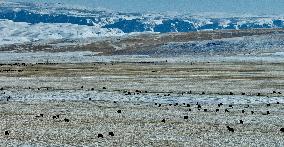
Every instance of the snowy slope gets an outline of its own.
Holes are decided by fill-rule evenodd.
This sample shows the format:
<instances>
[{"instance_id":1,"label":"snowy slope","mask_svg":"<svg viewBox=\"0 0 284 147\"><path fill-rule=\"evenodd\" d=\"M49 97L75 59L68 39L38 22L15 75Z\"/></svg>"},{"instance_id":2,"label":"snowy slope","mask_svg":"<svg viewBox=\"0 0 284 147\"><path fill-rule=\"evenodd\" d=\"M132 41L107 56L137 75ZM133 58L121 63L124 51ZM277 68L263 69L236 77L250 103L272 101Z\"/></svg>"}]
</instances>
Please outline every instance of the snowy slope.
<instances>
[{"instance_id":1,"label":"snowy slope","mask_svg":"<svg viewBox=\"0 0 284 147\"><path fill-rule=\"evenodd\" d=\"M173 32L186 32L208 30L233 29L244 29L267 28L284 28L284 18L280 17L264 16L266 17L252 17L248 16L242 17L218 17L182 15L151 14L131 13L124 13L101 10L89 10L81 8L68 8L58 3L53 4L47 3L19 3L5 2L0 5L0 30L4 35L0 37L0 45L6 44L28 42L33 41L55 39L67 39L96 37L109 36L117 36L124 35L124 33L143 32L158 32L162 33Z\"/></svg>"}]
</instances>

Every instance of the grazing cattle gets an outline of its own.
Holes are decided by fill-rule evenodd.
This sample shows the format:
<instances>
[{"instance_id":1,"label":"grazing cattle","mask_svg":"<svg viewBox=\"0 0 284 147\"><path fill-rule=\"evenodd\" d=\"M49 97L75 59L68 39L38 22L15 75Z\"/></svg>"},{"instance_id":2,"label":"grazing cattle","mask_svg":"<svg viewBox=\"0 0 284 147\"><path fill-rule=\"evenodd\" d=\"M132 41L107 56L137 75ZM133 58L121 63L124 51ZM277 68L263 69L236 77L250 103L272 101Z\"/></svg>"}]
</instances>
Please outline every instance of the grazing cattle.
<instances>
[{"instance_id":1,"label":"grazing cattle","mask_svg":"<svg viewBox=\"0 0 284 147\"><path fill-rule=\"evenodd\" d=\"M103 87L103 89L106 89L106 87Z\"/></svg>"},{"instance_id":2,"label":"grazing cattle","mask_svg":"<svg viewBox=\"0 0 284 147\"><path fill-rule=\"evenodd\" d=\"M70 120L66 118L63 120L66 122L70 122Z\"/></svg>"},{"instance_id":3,"label":"grazing cattle","mask_svg":"<svg viewBox=\"0 0 284 147\"><path fill-rule=\"evenodd\" d=\"M273 91L273 94L276 94L276 91Z\"/></svg>"},{"instance_id":4,"label":"grazing cattle","mask_svg":"<svg viewBox=\"0 0 284 147\"><path fill-rule=\"evenodd\" d=\"M251 111L251 114L254 114L254 111Z\"/></svg>"},{"instance_id":5,"label":"grazing cattle","mask_svg":"<svg viewBox=\"0 0 284 147\"><path fill-rule=\"evenodd\" d=\"M216 109L216 112L219 112L219 109Z\"/></svg>"},{"instance_id":6,"label":"grazing cattle","mask_svg":"<svg viewBox=\"0 0 284 147\"><path fill-rule=\"evenodd\" d=\"M243 124L243 120L240 120L240 124Z\"/></svg>"},{"instance_id":7,"label":"grazing cattle","mask_svg":"<svg viewBox=\"0 0 284 147\"><path fill-rule=\"evenodd\" d=\"M94 91L94 88L91 88L91 91Z\"/></svg>"},{"instance_id":8,"label":"grazing cattle","mask_svg":"<svg viewBox=\"0 0 284 147\"><path fill-rule=\"evenodd\" d=\"M90 101L93 99L89 98L89 102Z\"/></svg>"},{"instance_id":9,"label":"grazing cattle","mask_svg":"<svg viewBox=\"0 0 284 147\"><path fill-rule=\"evenodd\" d=\"M160 103L158 107L161 107L161 105Z\"/></svg>"},{"instance_id":10,"label":"grazing cattle","mask_svg":"<svg viewBox=\"0 0 284 147\"><path fill-rule=\"evenodd\" d=\"M231 132L234 132L234 129L228 126L227 125L227 129Z\"/></svg>"},{"instance_id":11,"label":"grazing cattle","mask_svg":"<svg viewBox=\"0 0 284 147\"><path fill-rule=\"evenodd\" d=\"M121 110L118 110L117 113L121 113Z\"/></svg>"},{"instance_id":12,"label":"grazing cattle","mask_svg":"<svg viewBox=\"0 0 284 147\"><path fill-rule=\"evenodd\" d=\"M244 93L242 93L242 95L247 95Z\"/></svg>"},{"instance_id":13,"label":"grazing cattle","mask_svg":"<svg viewBox=\"0 0 284 147\"><path fill-rule=\"evenodd\" d=\"M148 91L145 91L145 93L148 93Z\"/></svg>"},{"instance_id":14,"label":"grazing cattle","mask_svg":"<svg viewBox=\"0 0 284 147\"><path fill-rule=\"evenodd\" d=\"M164 118L161 122L165 123L165 119Z\"/></svg>"},{"instance_id":15,"label":"grazing cattle","mask_svg":"<svg viewBox=\"0 0 284 147\"><path fill-rule=\"evenodd\" d=\"M169 106L172 106L172 104L169 104Z\"/></svg>"},{"instance_id":16,"label":"grazing cattle","mask_svg":"<svg viewBox=\"0 0 284 147\"><path fill-rule=\"evenodd\" d=\"M280 131L283 132L284 132L284 128L281 128Z\"/></svg>"},{"instance_id":17,"label":"grazing cattle","mask_svg":"<svg viewBox=\"0 0 284 147\"><path fill-rule=\"evenodd\" d=\"M83 87L85 86L81 86L81 89L85 88Z\"/></svg>"},{"instance_id":18,"label":"grazing cattle","mask_svg":"<svg viewBox=\"0 0 284 147\"><path fill-rule=\"evenodd\" d=\"M191 111L191 109L188 110Z\"/></svg>"},{"instance_id":19,"label":"grazing cattle","mask_svg":"<svg viewBox=\"0 0 284 147\"><path fill-rule=\"evenodd\" d=\"M5 131L5 135L9 135L11 133L9 131Z\"/></svg>"},{"instance_id":20,"label":"grazing cattle","mask_svg":"<svg viewBox=\"0 0 284 147\"><path fill-rule=\"evenodd\" d=\"M198 107L196 108L201 109L202 108L201 105L198 104Z\"/></svg>"},{"instance_id":21,"label":"grazing cattle","mask_svg":"<svg viewBox=\"0 0 284 147\"><path fill-rule=\"evenodd\" d=\"M187 107L190 107L190 104L187 104Z\"/></svg>"},{"instance_id":22,"label":"grazing cattle","mask_svg":"<svg viewBox=\"0 0 284 147\"><path fill-rule=\"evenodd\" d=\"M154 104L157 105L157 103Z\"/></svg>"},{"instance_id":23,"label":"grazing cattle","mask_svg":"<svg viewBox=\"0 0 284 147\"><path fill-rule=\"evenodd\" d=\"M184 119L188 119L188 116L184 116Z\"/></svg>"},{"instance_id":24,"label":"grazing cattle","mask_svg":"<svg viewBox=\"0 0 284 147\"><path fill-rule=\"evenodd\" d=\"M178 103L175 103L174 106L178 106Z\"/></svg>"},{"instance_id":25,"label":"grazing cattle","mask_svg":"<svg viewBox=\"0 0 284 147\"><path fill-rule=\"evenodd\" d=\"M269 105L271 104L267 104L267 107L271 106Z\"/></svg>"},{"instance_id":26,"label":"grazing cattle","mask_svg":"<svg viewBox=\"0 0 284 147\"><path fill-rule=\"evenodd\" d=\"M202 95L205 95L205 92L202 92Z\"/></svg>"},{"instance_id":27,"label":"grazing cattle","mask_svg":"<svg viewBox=\"0 0 284 147\"><path fill-rule=\"evenodd\" d=\"M277 104L280 104L280 102L277 102Z\"/></svg>"},{"instance_id":28,"label":"grazing cattle","mask_svg":"<svg viewBox=\"0 0 284 147\"><path fill-rule=\"evenodd\" d=\"M0 90L3 91L4 90L3 86Z\"/></svg>"},{"instance_id":29,"label":"grazing cattle","mask_svg":"<svg viewBox=\"0 0 284 147\"><path fill-rule=\"evenodd\" d=\"M233 95L233 92L230 92L230 95Z\"/></svg>"},{"instance_id":30,"label":"grazing cattle","mask_svg":"<svg viewBox=\"0 0 284 147\"><path fill-rule=\"evenodd\" d=\"M233 107L233 105L229 105L229 107Z\"/></svg>"},{"instance_id":31,"label":"grazing cattle","mask_svg":"<svg viewBox=\"0 0 284 147\"><path fill-rule=\"evenodd\" d=\"M45 114L40 114L40 117L43 117L44 115Z\"/></svg>"},{"instance_id":32,"label":"grazing cattle","mask_svg":"<svg viewBox=\"0 0 284 147\"><path fill-rule=\"evenodd\" d=\"M103 135L102 134L98 134L98 138L103 138Z\"/></svg>"},{"instance_id":33,"label":"grazing cattle","mask_svg":"<svg viewBox=\"0 0 284 147\"><path fill-rule=\"evenodd\" d=\"M204 112L207 112L209 110L205 109L204 108Z\"/></svg>"},{"instance_id":34,"label":"grazing cattle","mask_svg":"<svg viewBox=\"0 0 284 147\"><path fill-rule=\"evenodd\" d=\"M109 132L109 136L114 136L114 133L113 132Z\"/></svg>"},{"instance_id":35,"label":"grazing cattle","mask_svg":"<svg viewBox=\"0 0 284 147\"><path fill-rule=\"evenodd\" d=\"M266 115L267 113L267 115L271 113L268 111L267 111Z\"/></svg>"},{"instance_id":36,"label":"grazing cattle","mask_svg":"<svg viewBox=\"0 0 284 147\"><path fill-rule=\"evenodd\" d=\"M278 92L278 94L283 94L280 92Z\"/></svg>"},{"instance_id":37,"label":"grazing cattle","mask_svg":"<svg viewBox=\"0 0 284 147\"><path fill-rule=\"evenodd\" d=\"M221 103L217 105L219 106L218 107L222 106L224 104Z\"/></svg>"},{"instance_id":38,"label":"grazing cattle","mask_svg":"<svg viewBox=\"0 0 284 147\"><path fill-rule=\"evenodd\" d=\"M228 109L225 109L225 112L229 112Z\"/></svg>"},{"instance_id":39,"label":"grazing cattle","mask_svg":"<svg viewBox=\"0 0 284 147\"><path fill-rule=\"evenodd\" d=\"M56 116L52 116L53 119L57 119L57 117Z\"/></svg>"},{"instance_id":40,"label":"grazing cattle","mask_svg":"<svg viewBox=\"0 0 284 147\"><path fill-rule=\"evenodd\" d=\"M257 93L257 96L261 96L261 94L259 93Z\"/></svg>"},{"instance_id":41,"label":"grazing cattle","mask_svg":"<svg viewBox=\"0 0 284 147\"><path fill-rule=\"evenodd\" d=\"M242 113L245 113L245 110L242 110Z\"/></svg>"},{"instance_id":42,"label":"grazing cattle","mask_svg":"<svg viewBox=\"0 0 284 147\"><path fill-rule=\"evenodd\" d=\"M115 101L113 101L113 103L118 103Z\"/></svg>"}]
</instances>

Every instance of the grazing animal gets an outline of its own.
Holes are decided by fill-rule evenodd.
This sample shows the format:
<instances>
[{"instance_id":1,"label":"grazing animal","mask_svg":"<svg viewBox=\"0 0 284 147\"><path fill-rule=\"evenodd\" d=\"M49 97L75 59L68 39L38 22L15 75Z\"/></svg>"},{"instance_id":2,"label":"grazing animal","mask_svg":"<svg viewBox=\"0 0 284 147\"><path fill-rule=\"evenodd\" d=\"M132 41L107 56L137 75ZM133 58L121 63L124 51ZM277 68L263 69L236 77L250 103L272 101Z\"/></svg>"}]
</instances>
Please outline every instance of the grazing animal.
<instances>
[{"instance_id":1,"label":"grazing animal","mask_svg":"<svg viewBox=\"0 0 284 147\"><path fill-rule=\"evenodd\" d=\"M161 122L165 123L165 119L164 118Z\"/></svg>"},{"instance_id":2,"label":"grazing animal","mask_svg":"<svg viewBox=\"0 0 284 147\"><path fill-rule=\"evenodd\" d=\"M114 136L114 133L113 132L109 132L109 136Z\"/></svg>"},{"instance_id":3,"label":"grazing animal","mask_svg":"<svg viewBox=\"0 0 284 147\"><path fill-rule=\"evenodd\" d=\"M154 104L157 105L157 103Z\"/></svg>"},{"instance_id":4,"label":"grazing animal","mask_svg":"<svg viewBox=\"0 0 284 147\"><path fill-rule=\"evenodd\" d=\"M233 92L230 92L230 95L233 95Z\"/></svg>"},{"instance_id":5,"label":"grazing animal","mask_svg":"<svg viewBox=\"0 0 284 147\"><path fill-rule=\"evenodd\" d=\"M94 91L94 88L91 88L91 91Z\"/></svg>"},{"instance_id":6,"label":"grazing animal","mask_svg":"<svg viewBox=\"0 0 284 147\"><path fill-rule=\"evenodd\" d=\"M267 110L267 115L270 114L269 110L268 112Z\"/></svg>"},{"instance_id":7,"label":"grazing animal","mask_svg":"<svg viewBox=\"0 0 284 147\"><path fill-rule=\"evenodd\" d=\"M271 106L269 105L271 104L267 104L267 107Z\"/></svg>"},{"instance_id":8,"label":"grazing animal","mask_svg":"<svg viewBox=\"0 0 284 147\"><path fill-rule=\"evenodd\" d=\"M89 102L90 101L93 99L89 98Z\"/></svg>"},{"instance_id":9,"label":"grazing animal","mask_svg":"<svg viewBox=\"0 0 284 147\"><path fill-rule=\"evenodd\" d=\"M190 104L187 104L187 107L190 107Z\"/></svg>"},{"instance_id":10,"label":"grazing animal","mask_svg":"<svg viewBox=\"0 0 284 147\"><path fill-rule=\"evenodd\" d=\"M174 106L178 106L178 103L175 103Z\"/></svg>"},{"instance_id":11,"label":"grazing animal","mask_svg":"<svg viewBox=\"0 0 284 147\"><path fill-rule=\"evenodd\" d=\"M219 109L216 109L216 112L219 112Z\"/></svg>"},{"instance_id":12,"label":"grazing animal","mask_svg":"<svg viewBox=\"0 0 284 147\"><path fill-rule=\"evenodd\" d=\"M158 107L161 107L161 105L160 103Z\"/></svg>"},{"instance_id":13,"label":"grazing animal","mask_svg":"<svg viewBox=\"0 0 284 147\"><path fill-rule=\"evenodd\" d=\"M261 96L261 94L259 93L257 93L257 96Z\"/></svg>"},{"instance_id":14,"label":"grazing animal","mask_svg":"<svg viewBox=\"0 0 284 147\"><path fill-rule=\"evenodd\" d=\"M184 119L188 119L188 116L184 116Z\"/></svg>"},{"instance_id":15,"label":"grazing animal","mask_svg":"<svg viewBox=\"0 0 284 147\"><path fill-rule=\"evenodd\" d=\"M169 104L169 106L172 106L172 104Z\"/></svg>"},{"instance_id":16,"label":"grazing animal","mask_svg":"<svg viewBox=\"0 0 284 147\"><path fill-rule=\"evenodd\" d=\"M240 124L243 124L243 120L240 120Z\"/></svg>"},{"instance_id":17,"label":"grazing animal","mask_svg":"<svg viewBox=\"0 0 284 147\"><path fill-rule=\"evenodd\" d=\"M85 86L81 86L81 89L85 88L83 87Z\"/></svg>"},{"instance_id":18,"label":"grazing animal","mask_svg":"<svg viewBox=\"0 0 284 147\"><path fill-rule=\"evenodd\" d=\"M102 134L98 134L98 138L103 138L103 135Z\"/></svg>"},{"instance_id":19,"label":"grazing animal","mask_svg":"<svg viewBox=\"0 0 284 147\"><path fill-rule=\"evenodd\" d=\"M251 114L254 114L254 111L251 111Z\"/></svg>"},{"instance_id":20,"label":"grazing animal","mask_svg":"<svg viewBox=\"0 0 284 147\"><path fill-rule=\"evenodd\" d=\"M278 92L278 94L283 94L280 92Z\"/></svg>"},{"instance_id":21,"label":"grazing animal","mask_svg":"<svg viewBox=\"0 0 284 147\"><path fill-rule=\"evenodd\" d=\"M204 108L204 112L207 112L209 110L205 109Z\"/></svg>"},{"instance_id":22,"label":"grazing animal","mask_svg":"<svg viewBox=\"0 0 284 147\"><path fill-rule=\"evenodd\" d=\"M106 89L106 87L103 87L103 89Z\"/></svg>"},{"instance_id":23,"label":"grazing animal","mask_svg":"<svg viewBox=\"0 0 284 147\"><path fill-rule=\"evenodd\" d=\"M205 92L202 92L202 95L205 95Z\"/></svg>"},{"instance_id":24,"label":"grazing animal","mask_svg":"<svg viewBox=\"0 0 284 147\"><path fill-rule=\"evenodd\" d=\"M45 114L40 114L40 117L43 117L44 115Z\"/></svg>"},{"instance_id":25,"label":"grazing animal","mask_svg":"<svg viewBox=\"0 0 284 147\"><path fill-rule=\"evenodd\" d=\"M217 105L219 106L218 107L222 106L224 104L221 103Z\"/></svg>"},{"instance_id":26,"label":"grazing animal","mask_svg":"<svg viewBox=\"0 0 284 147\"><path fill-rule=\"evenodd\" d=\"M59 119L59 115L54 115L56 116L52 116L53 119Z\"/></svg>"},{"instance_id":27,"label":"grazing animal","mask_svg":"<svg viewBox=\"0 0 284 147\"><path fill-rule=\"evenodd\" d=\"M225 109L225 112L229 112L228 109Z\"/></svg>"},{"instance_id":28,"label":"grazing animal","mask_svg":"<svg viewBox=\"0 0 284 147\"><path fill-rule=\"evenodd\" d=\"M245 93L242 93L242 95L245 95Z\"/></svg>"},{"instance_id":29,"label":"grazing animal","mask_svg":"<svg viewBox=\"0 0 284 147\"><path fill-rule=\"evenodd\" d=\"M280 131L283 132L284 132L284 128L281 128Z\"/></svg>"},{"instance_id":30,"label":"grazing animal","mask_svg":"<svg viewBox=\"0 0 284 147\"><path fill-rule=\"evenodd\" d=\"M280 104L280 102L277 102L277 104Z\"/></svg>"},{"instance_id":31,"label":"grazing animal","mask_svg":"<svg viewBox=\"0 0 284 147\"><path fill-rule=\"evenodd\" d=\"M64 120L65 122L69 122L70 120L66 118Z\"/></svg>"},{"instance_id":32,"label":"grazing animal","mask_svg":"<svg viewBox=\"0 0 284 147\"><path fill-rule=\"evenodd\" d=\"M198 107L196 108L201 109L201 105L198 104Z\"/></svg>"},{"instance_id":33,"label":"grazing animal","mask_svg":"<svg viewBox=\"0 0 284 147\"><path fill-rule=\"evenodd\" d=\"M9 135L11 133L9 131L5 131L5 135Z\"/></svg>"},{"instance_id":34,"label":"grazing animal","mask_svg":"<svg viewBox=\"0 0 284 147\"><path fill-rule=\"evenodd\" d=\"M121 110L118 110L117 113L121 113Z\"/></svg>"},{"instance_id":35,"label":"grazing animal","mask_svg":"<svg viewBox=\"0 0 284 147\"><path fill-rule=\"evenodd\" d=\"M231 132L234 132L234 129L228 126L227 125L227 129Z\"/></svg>"},{"instance_id":36,"label":"grazing animal","mask_svg":"<svg viewBox=\"0 0 284 147\"><path fill-rule=\"evenodd\" d=\"M277 93L275 92L277 91L273 91L273 94Z\"/></svg>"},{"instance_id":37,"label":"grazing animal","mask_svg":"<svg viewBox=\"0 0 284 147\"><path fill-rule=\"evenodd\" d=\"M229 107L234 107L231 105L229 105Z\"/></svg>"},{"instance_id":38,"label":"grazing animal","mask_svg":"<svg viewBox=\"0 0 284 147\"><path fill-rule=\"evenodd\" d=\"M191 109L188 110L191 111Z\"/></svg>"},{"instance_id":39,"label":"grazing animal","mask_svg":"<svg viewBox=\"0 0 284 147\"><path fill-rule=\"evenodd\" d=\"M245 110L242 110L242 113L245 113Z\"/></svg>"}]
</instances>

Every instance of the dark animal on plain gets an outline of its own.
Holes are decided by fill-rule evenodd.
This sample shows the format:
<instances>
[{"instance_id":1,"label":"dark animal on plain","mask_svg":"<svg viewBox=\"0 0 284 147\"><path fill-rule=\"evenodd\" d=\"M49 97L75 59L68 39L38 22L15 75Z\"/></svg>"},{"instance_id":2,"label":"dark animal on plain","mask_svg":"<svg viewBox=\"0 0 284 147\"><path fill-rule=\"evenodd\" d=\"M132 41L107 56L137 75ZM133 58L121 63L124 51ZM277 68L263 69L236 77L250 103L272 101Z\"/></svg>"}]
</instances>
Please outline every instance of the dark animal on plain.
<instances>
[{"instance_id":1,"label":"dark animal on plain","mask_svg":"<svg viewBox=\"0 0 284 147\"><path fill-rule=\"evenodd\" d=\"M284 128L281 128L280 131L283 132L284 132Z\"/></svg>"},{"instance_id":2,"label":"dark animal on plain","mask_svg":"<svg viewBox=\"0 0 284 147\"><path fill-rule=\"evenodd\" d=\"M267 110L267 115L270 114L269 110L268 112Z\"/></svg>"},{"instance_id":3,"label":"dark animal on plain","mask_svg":"<svg viewBox=\"0 0 284 147\"><path fill-rule=\"evenodd\" d=\"M201 109L201 105L197 105L199 106L196 108Z\"/></svg>"},{"instance_id":4,"label":"dark animal on plain","mask_svg":"<svg viewBox=\"0 0 284 147\"><path fill-rule=\"evenodd\" d=\"M174 106L178 106L178 103L175 103Z\"/></svg>"},{"instance_id":5,"label":"dark animal on plain","mask_svg":"<svg viewBox=\"0 0 284 147\"><path fill-rule=\"evenodd\" d=\"M187 107L190 107L190 104L187 104Z\"/></svg>"},{"instance_id":6,"label":"dark animal on plain","mask_svg":"<svg viewBox=\"0 0 284 147\"><path fill-rule=\"evenodd\" d=\"M216 112L219 112L219 109L216 109Z\"/></svg>"},{"instance_id":7,"label":"dark animal on plain","mask_svg":"<svg viewBox=\"0 0 284 147\"><path fill-rule=\"evenodd\" d=\"M113 103L118 103L115 101L113 101Z\"/></svg>"},{"instance_id":8,"label":"dark animal on plain","mask_svg":"<svg viewBox=\"0 0 284 147\"><path fill-rule=\"evenodd\" d=\"M254 111L251 111L251 114L254 114Z\"/></svg>"},{"instance_id":9,"label":"dark animal on plain","mask_svg":"<svg viewBox=\"0 0 284 147\"><path fill-rule=\"evenodd\" d=\"M243 120L240 120L240 124L243 124Z\"/></svg>"},{"instance_id":10,"label":"dark animal on plain","mask_svg":"<svg viewBox=\"0 0 284 147\"><path fill-rule=\"evenodd\" d=\"M85 88L83 87L85 86L81 86L81 89Z\"/></svg>"},{"instance_id":11,"label":"dark animal on plain","mask_svg":"<svg viewBox=\"0 0 284 147\"><path fill-rule=\"evenodd\" d=\"M98 138L103 138L103 135L102 134L98 134Z\"/></svg>"},{"instance_id":12,"label":"dark animal on plain","mask_svg":"<svg viewBox=\"0 0 284 147\"><path fill-rule=\"evenodd\" d=\"M70 120L66 118L63 120L66 122L70 122Z\"/></svg>"},{"instance_id":13,"label":"dark animal on plain","mask_svg":"<svg viewBox=\"0 0 284 147\"><path fill-rule=\"evenodd\" d=\"M277 93L275 92L277 91L273 91L273 94Z\"/></svg>"},{"instance_id":14,"label":"dark animal on plain","mask_svg":"<svg viewBox=\"0 0 284 147\"><path fill-rule=\"evenodd\" d=\"M218 107L222 106L224 104L221 103L217 105L219 106Z\"/></svg>"},{"instance_id":15,"label":"dark animal on plain","mask_svg":"<svg viewBox=\"0 0 284 147\"><path fill-rule=\"evenodd\" d=\"M106 89L106 87L103 87L103 89Z\"/></svg>"},{"instance_id":16,"label":"dark animal on plain","mask_svg":"<svg viewBox=\"0 0 284 147\"><path fill-rule=\"evenodd\" d=\"M269 105L271 104L267 104L267 107L271 106Z\"/></svg>"},{"instance_id":17,"label":"dark animal on plain","mask_svg":"<svg viewBox=\"0 0 284 147\"><path fill-rule=\"evenodd\" d=\"M5 131L5 135L9 135L11 133L9 131Z\"/></svg>"},{"instance_id":18,"label":"dark animal on plain","mask_svg":"<svg viewBox=\"0 0 284 147\"><path fill-rule=\"evenodd\" d=\"M245 110L242 110L242 113L245 113Z\"/></svg>"},{"instance_id":19,"label":"dark animal on plain","mask_svg":"<svg viewBox=\"0 0 284 147\"><path fill-rule=\"evenodd\" d=\"M234 132L234 129L228 126L227 125L227 129L231 132Z\"/></svg>"},{"instance_id":20,"label":"dark animal on plain","mask_svg":"<svg viewBox=\"0 0 284 147\"><path fill-rule=\"evenodd\" d=\"M202 95L205 95L205 92L202 92Z\"/></svg>"},{"instance_id":21,"label":"dark animal on plain","mask_svg":"<svg viewBox=\"0 0 284 147\"><path fill-rule=\"evenodd\" d=\"M257 93L257 96L261 96L261 94L259 93Z\"/></svg>"},{"instance_id":22,"label":"dark animal on plain","mask_svg":"<svg viewBox=\"0 0 284 147\"><path fill-rule=\"evenodd\" d=\"M89 98L89 102L90 101L93 99Z\"/></svg>"},{"instance_id":23,"label":"dark animal on plain","mask_svg":"<svg viewBox=\"0 0 284 147\"><path fill-rule=\"evenodd\" d=\"M277 104L280 104L280 102L277 102Z\"/></svg>"},{"instance_id":24,"label":"dark animal on plain","mask_svg":"<svg viewBox=\"0 0 284 147\"><path fill-rule=\"evenodd\" d=\"M188 110L191 111L191 109Z\"/></svg>"},{"instance_id":25,"label":"dark animal on plain","mask_svg":"<svg viewBox=\"0 0 284 147\"><path fill-rule=\"evenodd\" d=\"M113 132L109 132L109 136L114 136L114 133Z\"/></svg>"},{"instance_id":26,"label":"dark animal on plain","mask_svg":"<svg viewBox=\"0 0 284 147\"><path fill-rule=\"evenodd\" d=\"M94 91L94 88L91 88L91 91Z\"/></svg>"},{"instance_id":27,"label":"dark animal on plain","mask_svg":"<svg viewBox=\"0 0 284 147\"><path fill-rule=\"evenodd\" d=\"M229 105L229 107L234 107L231 105Z\"/></svg>"},{"instance_id":28,"label":"dark animal on plain","mask_svg":"<svg viewBox=\"0 0 284 147\"><path fill-rule=\"evenodd\" d=\"M117 113L121 113L121 110L118 110Z\"/></svg>"},{"instance_id":29,"label":"dark animal on plain","mask_svg":"<svg viewBox=\"0 0 284 147\"><path fill-rule=\"evenodd\" d=\"M283 94L280 92L278 92L278 94Z\"/></svg>"},{"instance_id":30,"label":"dark animal on plain","mask_svg":"<svg viewBox=\"0 0 284 147\"><path fill-rule=\"evenodd\" d=\"M188 116L184 116L184 119L188 119Z\"/></svg>"},{"instance_id":31,"label":"dark animal on plain","mask_svg":"<svg viewBox=\"0 0 284 147\"><path fill-rule=\"evenodd\" d=\"M164 118L161 122L165 123L165 119Z\"/></svg>"},{"instance_id":32,"label":"dark animal on plain","mask_svg":"<svg viewBox=\"0 0 284 147\"><path fill-rule=\"evenodd\" d=\"M233 95L233 92L230 92L230 95Z\"/></svg>"},{"instance_id":33,"label":"dark animal on plain","mask_svg":"<svg viewBox=\"0 0 284 147\"><path fill-rule=\"evenodd\" d=\"M172 106L172 104L169 104L169 106Z\"/></svg>"},{"instance_id":34,"label":"dark animal on plain","mask_svg":"<svg viewBox=\"0 0 284 147\"><path fill-rule=\"evenodd\" d=\"M228 109L225 109L225 112L229 112Z\"/></svg>"},{"instance_id":35,"label":"dark animal on plain","mask_svg":"<svg viewBox=\"0 0 284 147\"><path fill-rule=\"evenodd\" d=\"M209 110L205 109L204 108L204 112L207 112Z\"/></svg>"},{"instance_id":36,"label":"dark animal on plain","mask_svg":"<svg viewBox=\"0 0 284 147\"><path fill-rule=\"evenodd\" d=\"M161 105L160 103L158 107L161 107Z\"/></svg>"},{"instance_id":37,"label":"dark animal on plain","mask_svg":"<svg viewBox=\"0 0 284 147\"><path fill-rule=\"evenodd\" d=\"M44 115L45 114L40 114L40 117L43 117Z\"/></svg>"},{"instance_id":38,"label":"dark animal on plain","mask_svg":"<svg viewBox=\"0 0 284 147\"><path fill-rule=\"evenodd\" d=\"M242 95L245 95L245 93L242 93Z\"/></svg>"},{"instance_id":39,"label":"dark animal on plain","mask_svg":"<svg viewBox=\"0 0 284 147\"><path fill-rule=\"evenodd\" d=\"M154 104L157 105L157 103Z\"/></svg>"}]
</instances>

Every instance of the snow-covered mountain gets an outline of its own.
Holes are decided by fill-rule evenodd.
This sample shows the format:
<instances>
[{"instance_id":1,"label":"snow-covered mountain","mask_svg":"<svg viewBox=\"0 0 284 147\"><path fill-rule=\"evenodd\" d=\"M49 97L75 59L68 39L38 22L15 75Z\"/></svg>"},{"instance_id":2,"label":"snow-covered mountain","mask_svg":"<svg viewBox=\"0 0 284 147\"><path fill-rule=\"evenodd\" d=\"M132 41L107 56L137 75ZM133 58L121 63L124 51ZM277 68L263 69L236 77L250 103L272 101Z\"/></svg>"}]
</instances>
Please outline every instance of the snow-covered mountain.
<instances>
[{"instance_id":1,"label":"snow-covered mountain","mask_svg":"<svg viewBox=\"0 0 284 147\"><path fill-rule=\"evenodd\" d=\"M246 29L269 28L284 28L284 17L271 17L273 16L257 17L248 16L242 17L216 17L184 15L149 14L133 13L124 13L101 10L91 10L79 8L68 8L58 3L54 4L46 3L19 3L5 2L0 5L0 31L5 35L0 36L1 44L5 44L26 42L50 39L68 39L83 38L107 36L118 36L135 32L157 32L161 33L176 32L187 32L207 30L234 29Z\"/></svg>"}]
</instances>

